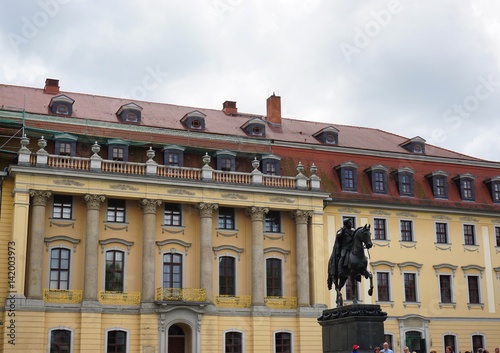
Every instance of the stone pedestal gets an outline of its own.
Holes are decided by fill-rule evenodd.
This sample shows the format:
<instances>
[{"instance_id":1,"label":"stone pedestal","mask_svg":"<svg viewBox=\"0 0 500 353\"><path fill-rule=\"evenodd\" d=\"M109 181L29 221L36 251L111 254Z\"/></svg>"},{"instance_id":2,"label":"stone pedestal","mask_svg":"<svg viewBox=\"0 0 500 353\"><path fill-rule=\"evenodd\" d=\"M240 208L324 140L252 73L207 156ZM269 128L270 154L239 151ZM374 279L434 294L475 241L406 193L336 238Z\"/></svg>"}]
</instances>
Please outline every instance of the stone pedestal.
<instances>
[{"instance_id":1,"label":"stone pedestal","mask_svg":"<svg viewBox=\"0 0 500 353\"><path fill-rule=\"evenodd\" d=\"M380 305L362 304L357 304L324 310L322 316L317 319L322 328L323 353L350 353L354 344L360 345L358 353L373 353L374 347L379 346L384 342L384 322L388 314L380 310Z\"/></svg>"}]
</instances>

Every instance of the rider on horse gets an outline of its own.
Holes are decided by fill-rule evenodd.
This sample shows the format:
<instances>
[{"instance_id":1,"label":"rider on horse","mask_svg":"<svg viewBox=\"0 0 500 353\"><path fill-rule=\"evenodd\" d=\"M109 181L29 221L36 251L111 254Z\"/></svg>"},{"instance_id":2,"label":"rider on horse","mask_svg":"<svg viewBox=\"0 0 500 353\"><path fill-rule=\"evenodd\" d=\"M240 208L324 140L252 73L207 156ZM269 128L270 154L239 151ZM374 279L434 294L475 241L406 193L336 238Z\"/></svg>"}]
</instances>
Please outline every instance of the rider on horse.
<instances>
[{"instance_id":1,"label":"rider on horse","mask_svg":"<svg viewBox=\"0 0 500 353\"><path fill-rule=\"evenodd\" d=\"M336 237L335 243L336 249L336 262L338 265L338 274L348 274L349 258L348 254L351 249L353 240L354 229L353 228L352 220L348 218L344 220L343 227L337 232Z\"/></svg>"}]
</instances>

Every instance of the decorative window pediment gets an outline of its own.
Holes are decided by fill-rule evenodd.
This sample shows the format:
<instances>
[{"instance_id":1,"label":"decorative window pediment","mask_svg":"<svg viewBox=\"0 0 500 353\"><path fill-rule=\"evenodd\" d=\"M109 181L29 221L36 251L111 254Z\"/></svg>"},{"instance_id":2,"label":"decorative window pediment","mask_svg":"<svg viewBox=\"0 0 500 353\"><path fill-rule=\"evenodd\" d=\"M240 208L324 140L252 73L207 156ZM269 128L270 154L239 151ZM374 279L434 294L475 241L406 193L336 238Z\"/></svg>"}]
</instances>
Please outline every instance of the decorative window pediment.
<instances>
[{"instance_id":1,"label":"decorative window pediment","mask_svg":"<svg viewBox=\"0 0 500 353\"><path fill-rule=\"evenodd\" d=\"M281 157L277 156L273 154L269 154L267 155L263 155L261 159L261 165L262 173L270 175L280 175L281 161Z\"/></svg>"},{"instance_id":2,"label":"decorative window pediment","mask_svg":"<svg viewBox=\"0 0 500 353\"><path fill-rule=\"evenodd\" d=\"M134 103L127 103L129 104L122 105L116 114L120 119L123 122L141 123L141 113L143 108L138 105Z\"/></svg>"},{"instance_id":3,"label":"decorative window pediment","mask_svg":"<svg viewBox=\"0 0 500 353\"><path fill-rule=\"evenodd\" d=\"M425 154L425 144L426 140L418 136L406 141L400 145L400 146L404 148L408 151L412 153L421 154Z\"/></svg>"},{"instance_id":4,"label":"decorative window pediment","mask_svg":"<svg viewBox=\"0 0 500 353\"><path fill-rule=\"evenodd\" d=\"M228 171L235 171L235 162L236 152L234 152L227 150L220 150L215 153L215 155L217 162L217 170Z\"/></svg>"},{"instance_id":5,"label":"decorative window pediment","mask_svg":"<svg viewBox=\"0 0 500 353\"><path fill-rule=\"evenodd\" d=\"M399 169L393 173L398 187L399 193L402 196L414 196L414 175L415 171L409 167L405 167Z\"/></svg>"},{"instance_id":6,"label":"decorative window pediment","mask_svg":"<svg viewBox=\"0 0 500 353\"><path fill-rule=\"evenodd\" d=\"M449 173L439 170L429 174L425 176L428 180L430 185L433 192L434 198L444 199L448 199L448 179Z\"/></svg>"},{"instance_id":7,"label":"decorative window pediment","mask_svg":"<svg viewBox=\"0 0 500 353\"><path fill-rule=\"evenodd\" d=\"M241 128L248 136L265 137L266 133L265 128L265 123L259 118L253 118L245 122L241 127Z\"/></svg>"},{"instance_id":8,"label":"decorative window pediment","mask_svg":"<svg viewBox=\"0 0 500 353\"><path fill-rule=\"evenodd\" d=\"M474 181L475 177L469 173L463 173L453 178L459 190L462 201L475 201L475 190Z\"/></svg>"},{"instance_id":9,"label":"decorative window pediment","mask_svg":"<svg viewBox=\"0 0 500 353\"><path fill-rule=\"evenodd\" d=\"M181 122L187 129L194 130L204 130L205 128L205 119L206 115L197 110L191 112L186 114L181 120Z\"/></svg>"},{"instance_id":10,"label":"decorative window pediment","mask_svg":"<svg viewBox=\"0 0 500 353\"><path fill-rule=\"evenodd\" d=\"M338 145L339 141L339 135L338 137L339 130L333 126L329 126L324 128L313 134L313 138L314 137L321 142L325 144Z\"/></svg>"},{"instance_id":11,"label":"decorative window pediment","mask_svg":"<svg viewBox=\"0 0 500 353\"><path fill-rule=\"evenodd\" d=\"M342 191L352 191L356 192L358 184L358 178L357 171L358 165L354 163L349 161L350 162L345 162L335 167L337 171L341 185Z\"/></svg>"},{"instance_id":12,"label":"decorative window pediment","mask_svg":"<svg viewBox=\"0 0 500 353\"><path fill-rule=\"evenodd\" d=\"M484 181L487 186L491 196L493 202L496 203L500 203L500 176L496 176L491 178Z\"/></svg>"},{"instance_id":13,"label":"decorative window pediment","mask_svg":"<svg viewBox=\"0 0 500 353\"><path fill-rule=\"evenodd\" d=\"M73 103L76 101L71 98L63 94L55 96L50 100L49 107L51 113L61 115L72 115L73 109Z\"/></svg>"}]
</instances>

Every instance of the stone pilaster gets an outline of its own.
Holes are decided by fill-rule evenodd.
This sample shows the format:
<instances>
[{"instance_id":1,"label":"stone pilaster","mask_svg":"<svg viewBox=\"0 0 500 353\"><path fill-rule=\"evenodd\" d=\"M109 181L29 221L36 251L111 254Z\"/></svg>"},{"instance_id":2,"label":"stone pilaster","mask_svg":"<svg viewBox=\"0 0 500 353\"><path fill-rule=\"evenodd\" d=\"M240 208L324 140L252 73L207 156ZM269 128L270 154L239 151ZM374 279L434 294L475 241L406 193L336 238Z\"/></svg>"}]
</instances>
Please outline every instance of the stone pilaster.
<instances>
[{"instance_id":1,"label":"stone pilaster","mask_svg":"<svg viewBox=\"0 0 500 353\"><path fill-rule=\"evenodd\" d=\"M156 217L157 207L162 204L162 200L145 199L141 199L140 204L143 210L143 237L142 260L142 285L141 302L153 302L155 298L155 249L156 227Z\"/></svg>"},{"instance_id":2,"label":"stone pilaster","mask_svg":"<svg viewBox=\"0 0 500 353\"><path fill-rule=\"evenodd\" d=\"M312 215L312 211L295 210L291 213L293 218L295 219L296 227L296 252L297 274L297 300L298 306L310 306L309 277L309 265L308 242L308 222Z\"/></svg>"},{"instance_id":3,"label":"stone pilaster","mask_svg":"<svg viewBox=\"0 0 500 353\"><path fill-rule=\"evenodd\" d=\"M97 301L97 285L98 269L97 271L98 255L99 217L101 203L105 201L105 196L101 195L95 195L87 194L83 196L87 209L86 230L85 249L84 274L84 280L83 301Z\"/></svg>"},{"instance_id":4,"label":"stone pilaster","mask_svg":"<svg viewBox=\"0 0 500 353\"><path fill-rule=\"evenodd\" d=\"M42 286L43 264L44 240L46 209L47 200L50 198L52 192L48 191L30 190L31 202L31 209L32 213L30 226L31 230L29 252L28 278L27 297L34 299L42 299Z\"/></svg>"},{"instance_id":5,"label":"stone pilaster","mask_svg":"<svg viewBox=\"0 0 500 353\"><path fill-rule=\"evenodd\" d=\"M212 265L213 267L212 258L212 232L213 212L218 209L218 204L203 203L199 203L197 207L200 214L200 237L201 241L200 254L200 286L206 290L206 299L209 303L213 301L213 274Z\"/></svg>"},{"instance_id":6,"label":"stone pilaster","mask_svg":"<svg viewBox=\"0 0 500 353\"><path fill-rule=\"evenodd\" d=\"M251 219L252 231L252 245L251 249L252 271L252 306L264 306L264 294L265 268L263 247L264 233L264 225L265 215L269 212L269 208L257 207L251 207L246 210Z\"/></svg>"}]
</instances>

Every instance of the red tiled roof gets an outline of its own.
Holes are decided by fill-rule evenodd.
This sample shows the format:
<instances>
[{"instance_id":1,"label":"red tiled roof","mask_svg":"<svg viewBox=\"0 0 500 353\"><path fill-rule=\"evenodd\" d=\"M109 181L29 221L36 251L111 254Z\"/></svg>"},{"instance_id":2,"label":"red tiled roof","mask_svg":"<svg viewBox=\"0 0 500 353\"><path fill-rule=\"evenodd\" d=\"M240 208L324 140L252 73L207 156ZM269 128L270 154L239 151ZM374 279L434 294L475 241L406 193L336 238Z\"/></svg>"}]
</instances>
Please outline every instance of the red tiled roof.
<instances>
[{"instance_id":1,"label":"red tiled roof","mask_svg":"<svg viewBox=\"0 0 500 353\"><path fill-rule=\"evenodd\" d=\"M206 128L203 132L226 135L247 136L240 127L248 120L259 115L245 114L239 114L235 116L227 116L220 110L181 106L176 105L132 100L61 91L60 94L64 94L75 100L72 117L76 119L85 119L119 123L116 113L122 105L134 102L143 108L141 125L154 127L186 130L180 121L187 113L197 110L205 114ZM339 147L389 152L404 154L412 154L399 145L409 140L407 138L380 130L362 127L314 122L283 118L281 127L266 126L266 139L296 143L304 143L316 145L323 145L312 135L328 126L333 126L339 130ZM27 112L37 114L48 114L50 101L55 96L44 93L44 89L7 85L0 85L0 109L22 109L25 101ZM426 144L426 155L438 157L463 159L480 161L480 159Z\"/></svg>"}]
</instances>

